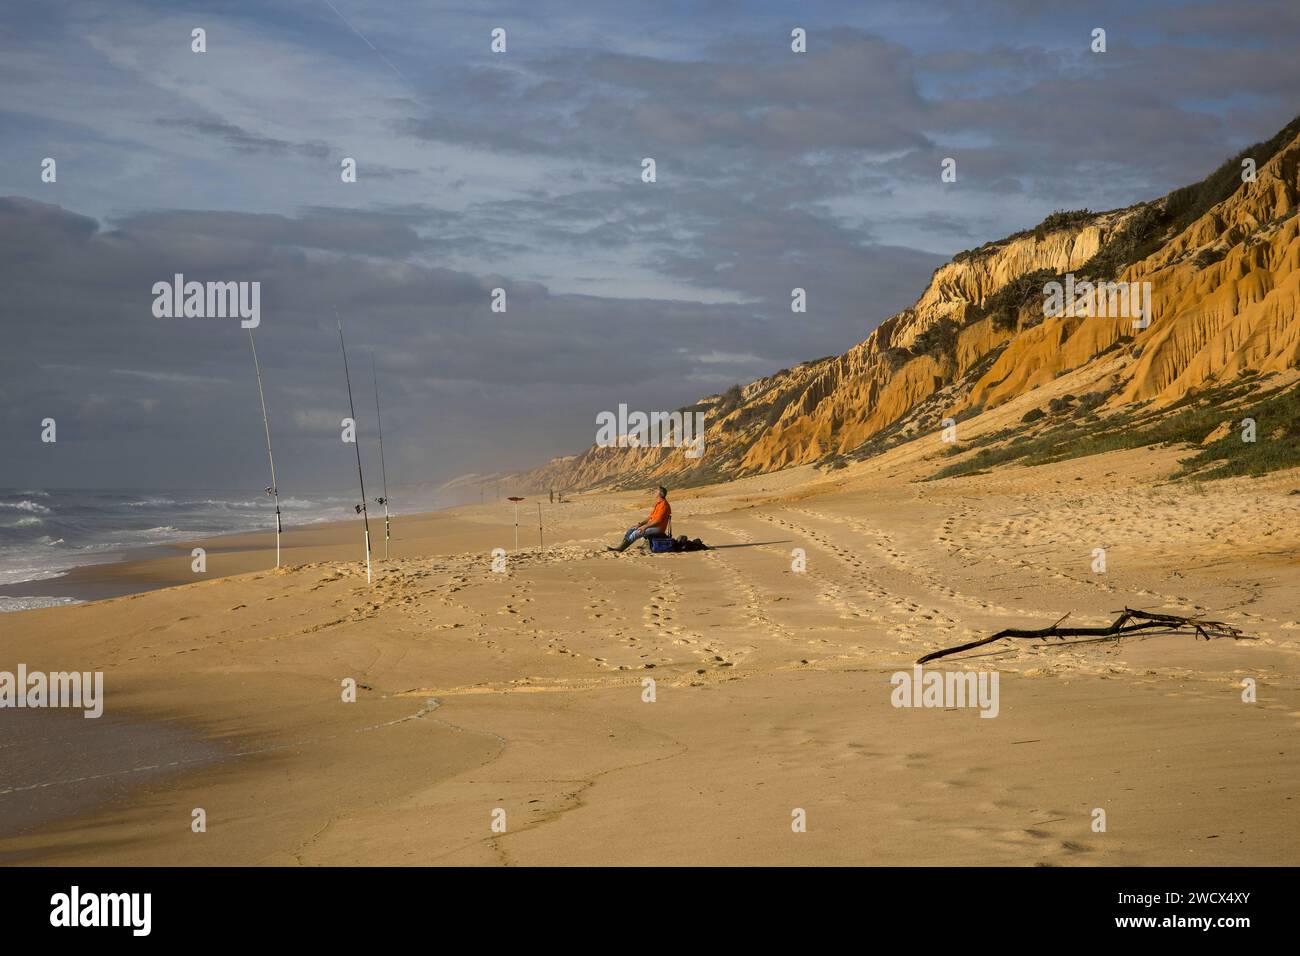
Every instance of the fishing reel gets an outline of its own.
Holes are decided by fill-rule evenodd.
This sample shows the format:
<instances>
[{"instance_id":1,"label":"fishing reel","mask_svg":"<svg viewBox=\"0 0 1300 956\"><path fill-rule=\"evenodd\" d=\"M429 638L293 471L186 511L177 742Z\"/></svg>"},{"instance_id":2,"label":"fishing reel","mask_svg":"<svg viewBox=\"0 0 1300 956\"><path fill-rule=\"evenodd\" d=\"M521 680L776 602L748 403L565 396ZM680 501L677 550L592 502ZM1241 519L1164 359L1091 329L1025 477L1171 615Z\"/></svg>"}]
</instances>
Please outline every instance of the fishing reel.
<instances>
[{"instance_id":1,"label":"fishing reel","mask_svg":"<svg viewBox=\"0 0 1300 956\"><path fill-rule=\"evenodd\" d=\"M364 503L354 505L354 507L356 514L361 514L364 510Z\"/></svg>"},{"instance_id":2,"label":"fishing reel","mask_svg":"<svg viewBox=\"0 0 1300 956\"><path fill-rule=\"evenodd\" d=\"M278 489L272 486L270 486L265 489L265 494L269 496L273 496L278 494Z\"/></svg>"},{"instance_id":3,"label":"fishing reel","mask_svg":"<svg viewBox=\"0 0 1300 956\"><path fill-rule=\"evenodd\" d=\"M387 497L378 497L374 499L376 504L383 505L387 504Z\"/></svg>"}]
</instances>

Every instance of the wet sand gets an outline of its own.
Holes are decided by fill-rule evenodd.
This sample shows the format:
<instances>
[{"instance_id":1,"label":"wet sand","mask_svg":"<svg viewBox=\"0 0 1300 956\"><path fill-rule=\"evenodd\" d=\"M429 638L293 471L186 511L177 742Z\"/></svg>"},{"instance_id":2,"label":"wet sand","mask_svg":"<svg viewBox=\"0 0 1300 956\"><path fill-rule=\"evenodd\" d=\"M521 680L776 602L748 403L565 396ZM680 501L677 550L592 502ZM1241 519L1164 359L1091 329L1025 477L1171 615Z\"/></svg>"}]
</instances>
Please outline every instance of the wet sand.
<instances>
[{"instance_id":1,"label":"wet sand","mask_svg":"<svg viewBox=\"0 0 1300 956\"><path fill-rule=\"evenodd\" d=\"M0 746L0 841L45 825L76 816L102 806L129 800L137 787L158 784L182 772L193 771L224 759L223 749L189 730L170 722L141 723L114 717L86 718L78 711L8 710L3 715L4 738ZM0 843L0 862L22 862L26 853L5 853Z\"/></svg>"}]
</instances>

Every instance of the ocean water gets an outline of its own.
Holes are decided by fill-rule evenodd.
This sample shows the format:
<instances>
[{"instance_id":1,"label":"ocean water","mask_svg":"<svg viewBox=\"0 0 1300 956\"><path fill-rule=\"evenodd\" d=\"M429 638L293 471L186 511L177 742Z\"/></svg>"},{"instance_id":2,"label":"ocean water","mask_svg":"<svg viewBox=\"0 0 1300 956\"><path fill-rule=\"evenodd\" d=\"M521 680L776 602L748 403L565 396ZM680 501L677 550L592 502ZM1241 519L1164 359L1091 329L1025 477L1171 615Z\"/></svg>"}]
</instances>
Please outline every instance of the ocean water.
<instances>
[{"instance_id":1,"label":"ocean water","mask_svg":"<svg viewBox=\"0 0 1300 956\"><path fill-rule=\"evenodd\" d=\"M178 540L228 533L275 529L273 499L223 491L150 492L20 489L0 489L0 586L29 582L21 597L0 596L0 612L75 602L63 597L41 596L40 583L77 566L119 560L124 552ZM282 497L281 503L285 527L354 517L352 497L332 495Z\"/></svg>"}]
</instances>

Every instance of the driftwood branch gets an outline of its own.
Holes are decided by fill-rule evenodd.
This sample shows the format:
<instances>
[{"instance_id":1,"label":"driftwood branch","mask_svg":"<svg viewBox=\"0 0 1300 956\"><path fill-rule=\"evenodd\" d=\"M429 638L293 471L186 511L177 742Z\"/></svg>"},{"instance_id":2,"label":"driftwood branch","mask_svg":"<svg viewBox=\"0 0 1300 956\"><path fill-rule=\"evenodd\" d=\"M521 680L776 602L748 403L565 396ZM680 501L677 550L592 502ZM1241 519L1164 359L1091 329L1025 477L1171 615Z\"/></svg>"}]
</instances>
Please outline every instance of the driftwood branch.
<instances>
[{"instance_id":1,"label":"driftwood branch","mask_svg":"<svg viewBox=\"0 0 1300 956\"><path fill-rule=\"evenodd\" d=\"M1109 626L1087 627L1061 627L1068 614L1051 626L1038 629L1008 628L976 641L936 651L919 658L916 663L920 664L992 643L1004 638L1020 638L1113 637L1118 640L1125 635L1139 632L1188 631L1207 640L1216 637L1241 638L1242 631L1223 622L1150 612L1127 608Z\"/></svg>"}]
</instances>

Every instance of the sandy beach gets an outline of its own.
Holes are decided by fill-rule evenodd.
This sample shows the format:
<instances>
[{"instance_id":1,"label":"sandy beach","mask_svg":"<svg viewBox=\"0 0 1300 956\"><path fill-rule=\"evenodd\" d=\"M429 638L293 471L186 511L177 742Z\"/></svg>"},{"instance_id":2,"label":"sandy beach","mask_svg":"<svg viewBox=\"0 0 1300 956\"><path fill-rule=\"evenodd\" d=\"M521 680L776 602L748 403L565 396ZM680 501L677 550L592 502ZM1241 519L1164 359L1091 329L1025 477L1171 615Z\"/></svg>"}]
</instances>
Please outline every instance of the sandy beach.
<instances>
[{"instance_id":1,"label":"sandy beach","mask_svg":"<svg viewBox=\"0 0 1300 956\"><path fill-rule=\"evenodd\" d=\"M164 556L78 572L140 594L4 615L1 669L104 671L106 716L96 723L49 711L23 713L26 734L2 748L0 861L27 864L564 864L1263 865L1300 861L1300 612L1296 474L1206 484L1164 483L1181 452L1140 448L1050 465L930 482L939 450L930 438L837 471L800 468L672 494L675 529L715 547L696 554L607 553L605 546L649 510L648 494L594 494L543 506L545 549L537 548L536 497L521 507L520 551L514 551L513 509L505 501L395 519L391 555L367 587L357 522L290 530L279 572L265 533L213 539L204 580L190 571L189 543ZM1215 618L1241 628L1244 638L1201 641L1182 633L1068 644L1010 639L930 666L1000 674L998 716L983 720L975 708L895 708L890 677L924 653L1016 626L1107 623L1124 606ZM191 831L194 809L206 812L207 832ZM493 548L506 549L505 571L493 571ZM345 679L357 681L356 702L342 700ZM1106 572L1094 571L1094 548L1106 549ZM1246 677L1257 684L1257 701L1242 700Z\"/></svg>"},{"instance_id":2,"label":"sandy beach","mask_svg":"<svg viewBox=\"0 0 1300 956\"><path fill-rule=\"evenodd\" d=\"M988 921L1001 935L1285 927L1300 845L1300 6L1265 2L1069 3L567 4L271 4L124 3L0 6L0 69L5 85L0 233L0 865L14 936L87 929L157 939L341 939L321 900L367 914L359 933L428 937L427 890L386 867L893 867L860 904L871 936L943 931L938 911L985 897L1055 896Z\"/></svg>"}]
</instances>

